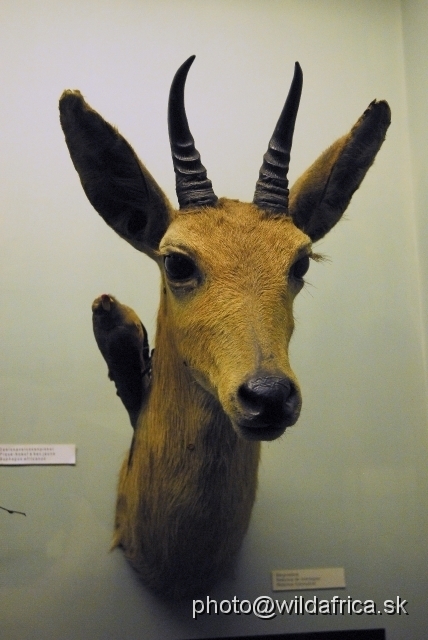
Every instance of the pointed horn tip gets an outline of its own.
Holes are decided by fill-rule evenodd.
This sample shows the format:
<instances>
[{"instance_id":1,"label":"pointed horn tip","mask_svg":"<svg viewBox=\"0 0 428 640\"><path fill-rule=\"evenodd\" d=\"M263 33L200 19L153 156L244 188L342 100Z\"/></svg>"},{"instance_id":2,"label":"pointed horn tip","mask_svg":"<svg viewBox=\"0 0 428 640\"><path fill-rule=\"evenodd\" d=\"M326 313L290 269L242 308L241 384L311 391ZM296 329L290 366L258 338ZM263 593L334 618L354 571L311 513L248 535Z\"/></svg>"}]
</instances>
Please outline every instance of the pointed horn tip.
<instances>
[{"instance_id":1,"label":"pointed horn tip","mask_svg":"<svg viewBox=\"0 0 428 640\"><path fill-rule=\"evenodd\" d=\"M176 100L180 92L183 91L184 93L184 88L187 78L188 72L196 56L192 55L179 67L174 76L172 82L170 90L169 101L169 106L171 106L171 100ZM179 92L177 95L177 91Z\"/></svg>"},{"instance_id":2,"label":"pointed horn tip","mask_svg":"<svg viewBox=\"0 0 428 640\"><path fill-rule=\"evenodd\" d=\"M196 57L196 55L191 55L190 57L186 59L184 63L180 66L176 73L176 77L177 76L184 72L187 76L188 69L189 70L193 63Z\"/></svg>"},{"instance_id":3,"label":"pointed horn tip","mask_svg":"<svg viewBox=\"0 0 428 640\"><path fill-rule=\"evenodd\" d=\"M304 83L303 82L303 71L301 66L299 62L297 61L295 62L294 71L294 75L293 80L299 80L300 84Z\"/></svg>"}]
</instances>

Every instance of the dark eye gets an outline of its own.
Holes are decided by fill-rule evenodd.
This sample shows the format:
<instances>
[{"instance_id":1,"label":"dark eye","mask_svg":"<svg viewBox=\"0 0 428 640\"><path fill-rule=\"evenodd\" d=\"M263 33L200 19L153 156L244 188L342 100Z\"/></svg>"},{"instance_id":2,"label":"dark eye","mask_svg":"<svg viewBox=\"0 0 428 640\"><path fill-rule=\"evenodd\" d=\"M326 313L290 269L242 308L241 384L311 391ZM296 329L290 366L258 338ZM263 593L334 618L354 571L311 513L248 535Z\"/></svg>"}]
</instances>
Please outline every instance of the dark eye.
<instances>
[{"instance_id":1,"label":"dark eye","mask_svg":"<svg viewBox=\"0 0 428 640\"><path fill-rule=\"evenodd\" d=\"M290 269L289 276L297 280L302 280L303 276L305 275L309 268L310 263L310 259L308 255L306 255L295 262Z\"/></svg>"},{"instance_id":2,"label":"dark eye","mask_svg":"<svg viewBox=\"0 0 428 640\"><path fill-rule=\"evenodd\" d=\"M178 282L188 280L197 275L197 268L194 262L188 257L178 253L173 253L165 256L164 261L165 269L168 276L172 281L176 281Z\"/></svg>"}]
</instances>

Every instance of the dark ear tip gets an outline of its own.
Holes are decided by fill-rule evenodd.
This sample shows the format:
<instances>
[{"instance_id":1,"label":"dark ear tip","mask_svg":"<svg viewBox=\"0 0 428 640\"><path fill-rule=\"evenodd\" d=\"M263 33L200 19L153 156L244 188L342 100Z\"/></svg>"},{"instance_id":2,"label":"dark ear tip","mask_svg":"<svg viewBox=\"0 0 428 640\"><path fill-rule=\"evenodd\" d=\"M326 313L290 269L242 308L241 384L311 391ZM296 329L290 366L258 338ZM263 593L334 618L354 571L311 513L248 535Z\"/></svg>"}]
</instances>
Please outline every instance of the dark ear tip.
<instances>
[{"instance_id":1,"label":"dark ear tip","mask_svg":"<svg viewBox=\"0 0 428 640\"><path fill-rule=\"evenodd\" d=\"M62 94L59 101L60 110L62 111L66 109L71 110L80 107L82 107L85 103L83 96L79 90L74 90L66 89Z\"/></svg>"},{"instance_id":2,"label":"dark ear tip","mask_svg":"<svg viewBox=\"0 0 428 640\"><path fill-rule=\"evenodd\" d=\"M369 117L376 119L381 122L388 126L391 121L391 110L387 101L383 100L378 101L374 99L369 105L363 115L364 118Z\"/></svg>"}]
</instances>

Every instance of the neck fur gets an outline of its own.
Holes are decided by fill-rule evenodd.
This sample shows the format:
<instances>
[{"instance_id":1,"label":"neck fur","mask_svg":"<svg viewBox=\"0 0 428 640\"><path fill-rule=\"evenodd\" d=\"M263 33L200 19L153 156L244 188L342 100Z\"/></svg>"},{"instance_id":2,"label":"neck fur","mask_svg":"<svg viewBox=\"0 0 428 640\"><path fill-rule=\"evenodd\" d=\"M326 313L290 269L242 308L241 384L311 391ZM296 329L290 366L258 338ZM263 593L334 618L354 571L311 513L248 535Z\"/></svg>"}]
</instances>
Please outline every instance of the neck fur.
<instances>
[{"instance_id":1,"label":"neck fur","mask_svg":"<svg viewBox=\"0 0 428 640\"><path fill-rule=\"evenodd\" d=\"M120 476L116 520L115 544L123 547L128 558L147 584L166 597L180 598L199 593L217 580L233 562L248 526L256 491L260 444L239 438L229 420L217 401L197 384L178 355L167 323L159 322L153 365L151 389L138 421L130 456L125 459Z\"/></svg>"}]
</instances>

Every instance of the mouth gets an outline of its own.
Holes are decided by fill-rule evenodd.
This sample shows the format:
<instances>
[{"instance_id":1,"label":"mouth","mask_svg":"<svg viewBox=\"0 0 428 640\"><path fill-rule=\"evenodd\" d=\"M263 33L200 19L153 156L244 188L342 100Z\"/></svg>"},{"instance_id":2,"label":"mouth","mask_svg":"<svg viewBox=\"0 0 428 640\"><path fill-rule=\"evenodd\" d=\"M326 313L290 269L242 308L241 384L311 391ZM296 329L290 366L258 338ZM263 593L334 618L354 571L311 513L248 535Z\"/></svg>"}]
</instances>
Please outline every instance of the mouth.
<instances>
[{"instance_id":1,"label":"mouth","mask_svg":"<svg viewBox=\"0 0 428 640\"><path fill-rule=\"evenodd\" d=\"M240 425L236 425L236 430L240 436L247 440L260 441L272 441L278 438L283 435L286 430L287 426L266 425L257 427L251 426L251 427Z\"/></svg>"},{"instance_id":2,"label":"mouth","mask_svg":"<svg viewBox=\"0 0 428 640\"><path fill-rule=\"evenodd\" d=\"M285 406L287 410L279 413L266 411L262 414L254 413L247 411L235 417L233 424L238 434L242 437L248 440L267 441L272 441L282 436L287 429L296 423L300 415L301 402L297 406L294 404L289 407Z\"/></svg>"}]
</instances>

